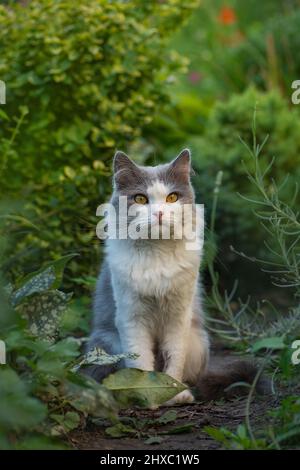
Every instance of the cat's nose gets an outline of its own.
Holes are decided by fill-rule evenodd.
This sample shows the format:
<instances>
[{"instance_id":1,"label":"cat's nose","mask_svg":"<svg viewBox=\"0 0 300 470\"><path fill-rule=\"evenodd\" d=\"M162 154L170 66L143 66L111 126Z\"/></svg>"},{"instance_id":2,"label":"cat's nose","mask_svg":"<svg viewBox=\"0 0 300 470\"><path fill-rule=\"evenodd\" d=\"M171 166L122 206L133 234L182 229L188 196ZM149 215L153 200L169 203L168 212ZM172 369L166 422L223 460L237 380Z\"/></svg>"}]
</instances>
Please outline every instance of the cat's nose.
<instances>
[{"instance_id":1,"label":"cat's nose","mask_svg":"<svg viewBox=\"0 0 300 470\"><path fill-rule=\"evenodd\" d=\"M157 217L158 220L161 225L163 215L163 211L160 210L158 211L153 212L153 214L156 218Z\"/></svg>"}]
</instances>

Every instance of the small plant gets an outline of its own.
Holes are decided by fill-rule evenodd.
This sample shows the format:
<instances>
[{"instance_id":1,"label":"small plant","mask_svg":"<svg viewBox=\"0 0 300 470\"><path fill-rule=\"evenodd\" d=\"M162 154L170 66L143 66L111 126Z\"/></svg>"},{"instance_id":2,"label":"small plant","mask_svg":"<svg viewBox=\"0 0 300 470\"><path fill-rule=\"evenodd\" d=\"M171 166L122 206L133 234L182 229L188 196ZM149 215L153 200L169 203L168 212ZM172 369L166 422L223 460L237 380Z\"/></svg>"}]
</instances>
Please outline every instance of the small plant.
<instances>
[{"instance_id":1,"label":"small plant","mask_svg":"<svg viewBox=\"0 0 300 470\"><path fill-rule=\"evenodd\" d=\"M243 253L238 254L248 260L262 265L264 270L269 273L275 288L290 289L293 294L288 312L278 311L267 301L268 311L259 305L256 309L250 307L250 303L240 301L240 306L233 308L231 303L234 298L237 283L230 294L225 292L225 300L221 293L218 284L219 279L213 268L213 259L209 261L208 266L212 281L212 291L208 302L214 314L209 318L212 331L228 342L243 350L247 350L256 355L269 351L259 373L266 363L281 382L286 391L299 376L299 368L293 365L291 359L292 352L291 345L300 330L300 306L299 302L300 290L299 274L300 264L300 227L299 214L293 206L297 196L297 186L293 198L287 204L281 197L282 185L278 186L273 178L268 178L274 159L267 164L262 164L260 156L267 138L259 145L256 140L256 113L254 113L252 130L253 134L253 144L252 149L242 140L252 160L252 172L243 164L250 183L256 188L257 198L242 196L245 201L256 206L255 215L261 222L268 235L268 239L265 243L266 248L272 251L273 261L265 260L247 256ZM299 443L300 430L299 423L299 399L293 396L286 396L276 410L269 413L268 420L261 429L252 429L250 422L250 407L255 384L253 384L248 395L245 412L245 424L240 424L235 432L223 427L219 429L207 427L206 432L225 447L235 449L281 449L287 446L296 447ZM217 181L212 213L214 218L220 183L220 176ZM212 218L210 236L214 234L214 220ZM271 248L269 239L273 239L272 247L277 246L276 250Z\"/></svg>"},{"instance_id":2,"label":"small plant","mask_svg":"<svg viewBox=\"0 0 300 470\"><path fill-rule=\"evenodd\" d=\"M299 448L300 427L300 404L299 397L290 396L283 399L279 407L274 410L269 412L267 417L268 423L265 427L256 430L256 437L250 434L245 424L240 424L234 432L224 427L218 428L206 427L204 431L228 449L245 450L281 450L286 448L291 449L295 449Z\"/></svg>"},{"instance_id":3,"label":"small plant","mask_svg":"<svg viewBox=\"0 0 300 470\"><path fill-rule=\"evenodd\" d=\"M71 294L66 294L56 288L61 284L64 266L73 256L69 255L47 264L37 272L25 277L15 285L1 285L2 308L1 313L1 340L5 342L7 353L7 364L0 369L0 397L1 401L0 418L0 447L4 449L17 448L57 448L65 445L54 438L62 437L77 427L82 426L89 416L109 418L112 423L118 423L117 412L120 407L127 407L131 405L148 406L158 405L172 398L186 387L165 374L155 372L151 373L134 369L123 369L109 376L102 385L79 373L83 366L118 362L127 355L110 356L100 350L94 350L85 355L81 353L82 340L73 336L70 330L67 337L61 334L66 315L72 315Z\"/></svg>"},{"instance_id":4,"label":"small plant","mask_svg":"<svg viewBox=\"0 0 300 470\"><path fill-rule=\"evenodd\" d=\"M279 187L273 178L267 180L274 162L274 158L267 164L261 164L260 156L266 142L267 138L259 145L256 140L256 112L253 121L253 147L251 148L242 140L252 160L252 171L244 164L246 175L258 194L256 198L240 195L243 199L256 207L255 214L269 236L264 245L271 253L273 257L272 261L264 260L238 253L242 257L252 262L256 262L262 265L264 271L269 273L275 287L289 289L294 293L294 303L291 299L291 305L288 312L278 312L267 300L264 302L268 309L263 309L264 305L258 305L256 309L251 307L249 300L245 302L240 301L240 308L233 308L232 304L237 286L236 282L230 295L225 291L225 300L219 290L218 283L218 276L214 271L212 261L209 265L209 269L213 283L211 297L209 301L219 313L221 318L211 317L212 330L227 340L249 344L253 343L259 339L279 337L286 338L297 334L300 328L300 307L298 303L300 292L300 224L298 211L292 207L297 197L298 189L296 185L294 197L287 203L281 199L280 192L286 181L286 179ZM217 205L218 190L215 194L213 207ZM276 348L276 338L272 345L269 341L269 348ZM212 223L210 232L214 232L214 221ZM215 214L215 208L212 214L214 220ZM269 311L269 315L265 312Z\"/></svg>"}]
</instances>

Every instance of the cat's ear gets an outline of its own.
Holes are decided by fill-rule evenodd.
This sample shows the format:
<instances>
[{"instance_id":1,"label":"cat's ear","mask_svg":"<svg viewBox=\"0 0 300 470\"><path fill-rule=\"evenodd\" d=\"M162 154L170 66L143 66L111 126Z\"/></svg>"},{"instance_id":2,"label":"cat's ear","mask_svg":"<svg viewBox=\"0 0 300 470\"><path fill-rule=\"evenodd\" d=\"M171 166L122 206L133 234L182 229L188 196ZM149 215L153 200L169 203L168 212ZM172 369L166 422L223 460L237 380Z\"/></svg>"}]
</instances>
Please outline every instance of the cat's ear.
<instances>
[{"instance_id":1,"label":"cat's ear","mask_svg":"<svg viewBox=\"0 0 300 470\"><path fill-rule=\"evenodd\" d=\"M170 167L172 168L172 171L174 171L178 174L179 174L184 178L185 178L189 179L192 172L193 171L191 167L191 154L190 150L186 148L182 150L176 158L170 163Z\"/></svg>"},{"instance_id":2,"label":"cat's ear","mask_svg":"<svg viewBox=\"0 0 300 470\"><path fill-rule=\"evenodd\" d=\"M116 151L113 161L113 170L115 175L118 171L125 169L127 170L130 169L136 169L137 167L136 165L124 152L120 151Z\"/></svg>"},{"instance_id":3,"label":"cat's ear","mask_svg":"<svg viewBox=\"0 0 300 470\"><path fill-rule=\"evenodd\" d=\"M114 185L116 189L123 189L129 187L135 183L140 177L140 169L125 153L121 151L117 151L114 157L113 164L114 178L113 176Z\"/></svg>"}]
</instances>

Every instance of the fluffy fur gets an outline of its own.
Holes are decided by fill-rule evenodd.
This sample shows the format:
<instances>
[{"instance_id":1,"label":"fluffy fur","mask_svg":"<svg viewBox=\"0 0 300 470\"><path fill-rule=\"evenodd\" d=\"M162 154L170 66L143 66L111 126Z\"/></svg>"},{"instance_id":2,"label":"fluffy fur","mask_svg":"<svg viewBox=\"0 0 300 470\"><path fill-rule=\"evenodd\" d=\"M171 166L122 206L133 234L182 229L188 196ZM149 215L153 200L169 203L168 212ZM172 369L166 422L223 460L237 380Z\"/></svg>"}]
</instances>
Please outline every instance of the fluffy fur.
<instances>
[{"instance_id":1,"label":"fluffy fur","mask_svg":"<svg viewBox=\"0 0 300 470\"><path fill-rule=\"evenodd\" d=\"M220 374L211 376L206 372L209 355L209 340L204 324L199 273L202 251L200 242L195 250L186 250L186 238L178 239L172 237L168 239L123 239L107 240L105 248L105 257L97 284L94 305L94 317L92 333L88 345L88 350L96 346L102 348L109 354L128 352L137 354L137 359L129 359L118 367L134 367L146 370L162 370L176 379L192 385L198 384L205 397L209 396L208 386L216 387L218 394L221 389ZM183 204L190 204L195 207L194 192L190 182L191 163L189 150L183 150L177 158L168 164L151 167L142 167L135 164L123 152L117 152L114 161L114 173L112 203L117 209L119 204L119 196L127 196L127 210L136 209L135 217L140 227L148 229L157 226L160 232L165 223L173 234L177 224L183 224L178 214ZM115 370L116 366L102 367L94 366L88 372L98 380ZM190 391L184 391L173 399L169 404L194 401ZM148 204L140 205L135 203L135 194L143 194L148 198ZM175 191L179 199L174 203L166 205L166 196ZM225 384L240 376L230 369L229 378L225 377ZM170 210L173 216L166 221L158 217L159 212L169 215ZM126 223L121 216L118 220L119 227Z\"/></svg>"},{"instance_id":2,"label":"fluffy fur","mask_svg":"<svg viewBox=\"0 0 300 470\"><path fill-rule=\"evenodd\" d=\"M111 354L130 352L138 355L138 359L125 361L126 367L135 367L145 370L161 369L177 380L194 383L199 375L205 370L208 358L209 346L208 336L204 328L199 279L199 269L202 249L186 250L186 239L107 240L105 251L105 260L98 280L94 304L94 325L88 348L99 346ZM111 201L118 208L118 197L125 194L128 199L128 208L134 204L134 195L141 193L146 195L149 201L147 208L143 205L137 216L137 221L150 227L159 224L156 216L151 213L151 208L158 205L160 210L165 213L172 208L171 228L182 221L177 220L177 215L183 204L194 204L194 194L190 181L190 153L185 149L172 163L155 167L138 167L124 154L120 152L116 154L114 162L114 189ZM184 392L173 401L193 401L190 392ZM166 197L175 190L179 200L172 204L166 204ZM107 368L94 368L94 376L99 379L108 372Z\"/></svg>"}]
</instances>

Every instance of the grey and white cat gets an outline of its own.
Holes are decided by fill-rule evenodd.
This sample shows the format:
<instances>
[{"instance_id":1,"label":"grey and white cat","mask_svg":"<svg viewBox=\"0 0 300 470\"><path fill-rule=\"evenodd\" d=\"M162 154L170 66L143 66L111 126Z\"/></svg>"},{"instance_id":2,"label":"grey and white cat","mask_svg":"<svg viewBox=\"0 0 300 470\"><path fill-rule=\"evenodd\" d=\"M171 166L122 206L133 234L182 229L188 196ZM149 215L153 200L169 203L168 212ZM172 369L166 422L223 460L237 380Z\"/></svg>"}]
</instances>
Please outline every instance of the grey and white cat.
<instances>
[{"instance_id":1,"label":"grey and white cat","mask_svg":"<svg viewBox=\"0 0 300 470\"><path fill-rule=\"evenodd\" d=\"M158 369L164 371L175 379L192 384L205 372L209 354L209 339L204 327L199 270L203 248L187 250L184 235L182 239L129 239L110 239L106 241L104 260L97 284L94 305L94 316L92 333L87 348L100 347L110 354L128 352L137 354L137 359L125 360L125 367L134 367L149 371ZM172 162L152 167L138 166L122 152L117 152L114 158L113 193L110 202L117 208L119 203L119 196L127 196L128 209L133 205L141 208L141 212L137 215L139 224L145 224L149 227L166 223L174 226L183 220L178 215L184 204L195 205L195 198L190 179L191 167L191 158L189 150L185 149ZM175 396L171 403L193 402L193 395L187 390ZM94 376L99 379L111 371L98 368ZM173 216L165 221L164 217L171 209Z\"/></svg>"}]
</instances>

